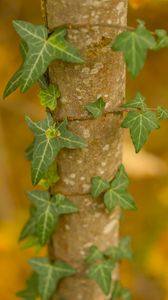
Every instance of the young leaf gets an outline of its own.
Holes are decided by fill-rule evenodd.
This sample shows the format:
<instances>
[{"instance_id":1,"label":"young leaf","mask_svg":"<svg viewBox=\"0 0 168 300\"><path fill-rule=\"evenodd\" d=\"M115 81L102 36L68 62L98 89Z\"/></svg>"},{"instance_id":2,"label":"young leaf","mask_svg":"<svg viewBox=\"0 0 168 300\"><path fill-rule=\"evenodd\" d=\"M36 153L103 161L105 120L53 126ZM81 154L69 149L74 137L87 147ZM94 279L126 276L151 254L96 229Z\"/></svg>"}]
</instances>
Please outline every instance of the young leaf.
<instances>
[{"instance_id":1,"label":"young leaf","mask_svg":"<svg viewBox=\"0 0 168 300\"><path fill-rule=\"evenodd\" d=\"M89 103L85 106L88 111L92 114L94 118L97 118L101 116L105 107L105 100L104 102L103 98L99 97L101 98L99 98L94 102Z\"/></svg>"},{"instance_id":2,"label":"young leaf","mask_svg":"<svg viewBox=\"0 0 168 300\"><path fill-rule=\"evenodd\" d=\"M157 113L159 121L160 120L167 120L168 118L168 109L161 106L158 106L157 109Z\"/></svg>"},{"instance_id":3,"label":"young leaf","mask_svg":"<svg viewBox=\"0 0 168 300\"><path fill-rule=\"evenodd\" d=\"M160 127L159 122L157 118L156 113L149 111L140 112L132 111L133 112L129 112L123 121L121 125L121 127L125 128L129 128L131 136L135 149L136 152L139 152L147 140L150 134L153 129L157 129Z\"/></svg>"},{"instance_id":4,"label":"young leaf","mask_svg":"<svg viewBox=\"0 0 168 300\"><path fill-rule=\"evenodd\" d=\"M105 294L108 295L110 291L111 286L111 282L112 272L114 268L115 265L110 261L103 261L103 262L91 266L88 271L88 277L95 280Z\"/></svg>"},{"instance_id":5,"label":"young leaf","mask_svg":"<svg viewBox=\"0 0 168 300\"><path fill-rule=\"evenodd\" d=\"M50 84L48 87L44 88L41 89L39 94L40 100L41 105L45 107L45 108L49 108L51 111L55 110L55 109L57 105L57 100L61 95L58 86L53 84Z\"/></svg>"},{"instance_id":6,"label":"young leaf","mask_svg":"<svg viewBox=\"0 0 168 300\"><path fill-rule=\"evenodd\" d=\"M38 291L37 286L38 288L38 276L34 271L34 274L33 272L31 276L27 281L27 288L25 290L21 291L19 291L16 295L21 298L25 300L36 300L39 294Z\"/></svg>"},{"instance_id":7,"label":"young leaf","mask_svg":"<svg viewBox=\"0 0 168 300\"><path fill-rule=\"evenodd\" d=\"M93 198L97 198L99 195L110 187L110 183L109 185L108 181L102 179L101 177L97 176L95 177L93 177L92 180L91 193Z\"/></svg>"},{"instance_id":8,"label":"young leaf","mask_svg":"<svg viewBox=\"0 0 168 300\"><path fill-rule=\"evenodd\" d=\"M142 94L138 92L135 97L134 99L130 100L126 103L123 106L123 107L128 108L135 108L139 109L144 110L148 107L147 106L145 102L145 97L141 95Z\"/></svg>"},{"instance_id":9,"label":"young leaf","mask_svg":"<svg viewBox=\"0 0 168 300\"><path fill-rule=\"evenodd\" d=\"M90 247L88 256L87 256L85 260L87 264L91 264L99 260L102 260L104 257L102 253L98 248L98 247L94 245Z\"/></svg>"},{"instance_id":10,"label":"young leaf","mask_svg":"<svg viewBox=\"0 0 168 300\"><path fill-rule=\"evenodd\" d=\"M110 300L120 300L118 299L127 300L131 300L131 294L129 290L125 288L123 288L123 287L119 281L115 281L112 293Z\"/></svg>"},{"instance_id":11,"label":"young leaf","mask_svg":"<svg viewBox=\"0 0 168 300\"><path fill-rule=\"evenodd\" d=\"M126 190L128 186L129 180L128 182L128 177L126 173L123 165L121 165L118 170L113 180L111 181L110 186L110 187L104 195L104 201L106 208L110 211L112 211L116 206L120 206L121 208L130 210L134 210L136 209L136 205L132 197L128 191Z\"/></svg>"},{"instance_id":12,"label":"young leaf","mask_svg":"<svg viewBox=\"0 0 168 300\"><path fill-rule=\"evenodd\" d=\"M65 120L57 126L55 125L54 121L50 115L48 115L48 118L36 123L32 121L29 117L26 117L26 121L28 125L32 130L35 136L35 141L33 153L32 168L32 181L33 185L37 184L43 176L55 159L57 155L62 148L66 148L73 149L86 147L86 144L83 139L66 129L67 121Z\"/></svg>"},{"instance_id":13,"label":"young leaf","mask_svg":"<svg viewBox=\"0 0 168 300\"><path fill-rule=\"evenodd\" d=\"M56 59L60 59L66 61L74 63L84 63L77 49L71 46L64 38L67 32L65 28L57 28L48 38L48 31L46 27L41 25L39 26L35 26L30 23L22 21L17 20L12 22L15 29L22 39L27 43L28 47L28 52L26 56L25 62L21 68L21 73L19 79L19 85L21 92L26 92L45 72L49 64Z\"/></svg>"},{"instance_id":14,"label":"young leaf","mask_svg":"<svg viewBox=\"0 0 168 300\"><path fill-rule=\"evenodd\" d=\"M71 276L75 274L75 270L67 264L63 262L59 261L53 262L55 263L50 263L48 258L43 257L41 258L33 258L29 261L34 271L38 273L39 277L38 284L38 290L42 300L48 300L51 296L56 288L60 280L63 278Z\"/></svg>"},{"instance_id":15,"label":"young leaf","mask_svg":"<svg viewBox=\"0 0 168 300\"><path fill-rule=\"evenodd\" d=\"M134 78L135 78L143 67L147 55L147 51L154 48L156 44L154 37L153 37L151 32L146 29L143 22L140 21L136 30L123 32L118 35L112 45L112 50L115 51L122 51L124 55L125 61L127 65L128 70Z\"/></svg>"}]
</instances>

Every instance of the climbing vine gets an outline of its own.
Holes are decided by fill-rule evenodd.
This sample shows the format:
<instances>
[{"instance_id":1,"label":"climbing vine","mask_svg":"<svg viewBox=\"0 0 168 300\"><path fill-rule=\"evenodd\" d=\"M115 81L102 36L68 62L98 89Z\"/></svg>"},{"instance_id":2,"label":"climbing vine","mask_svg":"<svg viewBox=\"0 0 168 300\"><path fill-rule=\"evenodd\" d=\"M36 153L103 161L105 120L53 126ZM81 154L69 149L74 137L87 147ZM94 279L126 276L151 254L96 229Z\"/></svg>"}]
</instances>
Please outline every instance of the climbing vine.
<instances>
[{"instance_id":1,"label":"climbing vine","mask_svg":"<svg viewBox=\"0 0 168 300\"><path fill-rule=\"evenodd\" d=\"M74 149L87 147L86 141L68 129L68 118L58 122L54 120L53 112L57 107L57 103L61 95L58 85L49 83L45 73L50 63L57 59L68 62L82 64L84 61L79 51L66 40L67 28L73 28L73 24L58 27L51 33L44 25L36 26L24 21L14 21L13 26L21 38L20 51L23 63L9 81L4 92L4 99L18 88L23 93L28 91L37 81L40 87L39 97L41 105L46 109L47 115L45 119L36 122L26 115L25 121L33 134L32 144L26 150L26 158L31 161L31 170L32 184L42 186L43 190L34 190L27 193L30 203L30 217L22 229L19 240L26 240L27 246L35 246L39 249L48 243L54 230L62 215L78 213L79 209L69 198L60 193L52 194L51 187L60 179L55 161L57 156L63 148ZM122 299L127 300L131 299L130 291L122 286L119 281L112 281L112 273L118 263L123 259L132 259L132 253L130 247L130 237L124 237L119 242L118 246L111 247L102 252L95 245L91 246L85 259L86 276L97 283L110 300ZM132 76L136 77L144 65L148 50L156 51L168 46L168 36L166 31L161 29L151 32L146 29L144 22L138 20L137 28L124 28L112 43L112 51L122 51L128 70ZM125 114L120 127L129 129L132 141L136 152L139 152L147 140L152 130L160 128L160 121L168 118L168 109L161 106L150 108L145 101L145 97L139 92L133 98L110 113ZM52 295L58 284L63 278L74 275L77 271L66 263L59 260L53 261L46 257L36 257L29 260L33 271L31 276L28 280L26 289L16 294L24 300L34 300L40 296L42 300L48 300ZM136 210L136 204L132 196L128 191L129 180L123 165L120 165L114 177L108 181L98 176L93 177L91 181L91 194L94 202L99 198L104 202L104 209L110 212L117 207L128 210ZM89 119L103 117L106 101L100 96L84 107L88 111ZM79 27L86 26L79 23Z\"/></svg>"}]
</instances>

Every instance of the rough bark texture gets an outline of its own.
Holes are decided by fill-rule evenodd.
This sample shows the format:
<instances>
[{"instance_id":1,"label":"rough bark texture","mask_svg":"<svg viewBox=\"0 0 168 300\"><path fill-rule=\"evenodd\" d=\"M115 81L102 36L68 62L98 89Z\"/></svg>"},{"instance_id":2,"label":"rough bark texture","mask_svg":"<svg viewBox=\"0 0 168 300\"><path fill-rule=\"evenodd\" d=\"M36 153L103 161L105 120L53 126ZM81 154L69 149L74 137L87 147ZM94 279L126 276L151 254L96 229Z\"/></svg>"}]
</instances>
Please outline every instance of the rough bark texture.
<instances>
[{"instance_id":1,"label":"rough bark texture","mask_svg":"<svg viewBox=\"0 0 168 300\"><path fill-rule=\"evenodd\" d=\"M77 134L84 137L88 143L88 147L81 150L63 150L58 159L58 166L61 180L54 188L54 192L59 191L65 194L81 208L79 213L62 218L53 237L50 248L50 252L53 258L59 258L67 262L78 270L78 274L61 282L60 286L53 299L58 300L62 298L69 300L102 300L107 299L95 282L86 279L84 259L90 246L95 243L102 250L111 245L116 245L118 241L119 219L119 213L117 209L111 214L106 212L101 199L94 201L89 194L92 176L100 176L106 179L112 178L121 162L121 153L122 149L120 124L122 115L109 113L123 102L125 88L125 70L123 60L120 54L111 51L111 40L115 38L119 31L115 26L109 27L96 26L94 27L69 30L68 38L81 52L85 60L85 64L79 65L57 62L52 64L49 71L51 81L58 83L62 96L55 114L57 120L66 116L70 119L69 128ZM64 23L81 24L94 24L100 23L126 25L127 5L127 0L46 0L47 23L50 30ZM102 96L106 102L105 110L107 114L96 120L91 119L85 108L87 102L95 101L98 96ZM116 271L114 276L118 276Z\"/></svg>"}]
</instances>

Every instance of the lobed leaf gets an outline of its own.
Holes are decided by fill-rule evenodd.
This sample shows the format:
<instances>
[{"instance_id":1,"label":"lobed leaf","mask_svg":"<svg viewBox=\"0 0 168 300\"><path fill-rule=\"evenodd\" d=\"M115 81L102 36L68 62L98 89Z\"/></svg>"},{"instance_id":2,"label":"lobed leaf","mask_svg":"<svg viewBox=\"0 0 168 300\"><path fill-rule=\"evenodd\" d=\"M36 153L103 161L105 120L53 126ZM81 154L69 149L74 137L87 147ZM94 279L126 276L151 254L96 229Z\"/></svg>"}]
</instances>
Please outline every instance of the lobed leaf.
<instances>
[{"instance_id":1,"label":"lobed leaf","mask_svg":"<svg viewBox=\"0 0 168 300\"><path fill-rule=\"evenodd\" d=\"M33 150L32 167L32 181L33 185L37 184L43 177L52 163L53 163L57 155L62 148L66 148L73 149L86 147L85 141L80 137L70 131L66 129L67 121L65 120L57 126L54 121L50 115L45 119L35 123L27 116L26 119L28 125L34 133L35 137L35 141Z\"/></svg>"},{"instance_id":2,"label":"lobed leaf","mask_svg":"<svg viewBox=\"0 0 168 300\"><path fill-rule=\"evenodd\" d=\"M135 78L143 67L144 65L148 49L152 49L156 46L156 42L151 32L146 29L143 22L140 21L137 28L133 31L128 31L120 33L116 38L112 45L112 50L115 51L122 51L124 56L124 57L128 70L132 76L133 77Z\"/></svg>"},{"instance_id":3,"label":"lobed leaf","mask_svg":"<svg viewBox=\"0 0 168 300\"><path fill-rule=\"evenodd\" d=\"M38 290L42 300L48 300L51 296L56 288L61 279L71 276L75 274L75 270L67 264L61 261L57 261L53 263L50 262L48 258L42 257L40 258L31 258L29 262L35 272L37 272L39 276L38 285Z\"/></svg>"},{"instance_id":4,"label":"lobed leaf","mask_svg":"<svg viewBox=\"0 0 168 300\"><path fill-rule=\"evenodd\" d=\"M121 125L121 127L125 128L129 128L131 136L135 149L136 152L139 152L147 140L150 134L153 129L157 129L160 127L158 119L155 112L148 111L147 110L143 112L133 111L129 112L123 121Z\"/></svg>"},{"instance_id":5,"label":"lobed leaf","mask_svg":"<svg viewBox=\"0 0 168 300\"><path fill-rule=\"evenodd\" d=\"M18 21L13 21L13 25L16 31L28 47L28 50L23 64L8 83L4 93L4 97L8 96L12 92L18 87L20 87L21 92L25 92L32 87L35 82L39 80L41 81L42 75L46 72L47 68L51 62L57 59L60 59L64 61L75 63L84 63L78 50L65 40L65 36L67 32L65 28L58 28L48 37L49 32L45 26L41 25L35 26L28 22L17 20Z\"/></svg>"},{"instance_id":6,"label":"lobed leaf","mask_svg":"<svg viewBox=\"0 0 168 300\"><path fill-rule=\"evenodd\" d=\"M93 265L89 268L88 273L88 277L95 280L105 294L106 295L108 295L110 291L111 286L111 282L112 272L114 268L114 264L110 261L105 261L98 264Z\"/></svg>"}]
</instances>

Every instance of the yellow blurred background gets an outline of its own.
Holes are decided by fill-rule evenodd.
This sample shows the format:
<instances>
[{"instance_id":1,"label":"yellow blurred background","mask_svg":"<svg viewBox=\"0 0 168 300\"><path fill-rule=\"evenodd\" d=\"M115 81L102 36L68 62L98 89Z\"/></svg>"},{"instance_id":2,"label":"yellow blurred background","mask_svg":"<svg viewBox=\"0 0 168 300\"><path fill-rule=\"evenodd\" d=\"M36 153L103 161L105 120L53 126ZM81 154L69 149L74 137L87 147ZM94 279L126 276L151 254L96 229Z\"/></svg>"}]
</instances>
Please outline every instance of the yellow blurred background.
<instances>
[{"instance_id":1,"label":"yellow blurred background","mask_svg":"<svg viewBox=\"0 0 168 300\"><path fill-rule=\"evenodd\" d=\"M136 156L126 133L124 152L124 162L131 179L130 189L136 200L139 208L137 212L124 214L121 223L121 235L131 235L135 258L132 263L121 263L121 275L123 283L132 289L134 300L168 300L168 224L167 220L168 212L168 133L168 122L164 121L160 130L153 133L142 151ZM30 166L24 157L24 150L31 141L31 134L24 121L24 113L36 119L43 117L44 113L38 102L36 94L37 90L34 88L23 96L18 92L11 95L7 101L0 101L0 278L0 300L16 300L15 292L23 288L30 269L27 264L27 259L35 253L30 249L24 250L19 247L17 241L20 230L28 215L28 202L25 196L25 191L31 190L30 171ZM5 85L10 76L17 68L20 62L18 47L19 40L12 27L11 23L12 19L23 19L35 23L41 23L40 1L8 0L1 0L0 5L0 93L1 96ZM147 97L148 104L152 107L162 104L168 107L168 49L164 49L156 53L150 53L143 70L137 79L133 80L127 75L127 99L133 97L138 90ZM128 25L136 25L136 18L145 20L149 29L164 28L168 30L168 0L129 0Z\"/></svg>"}]
</instances>

